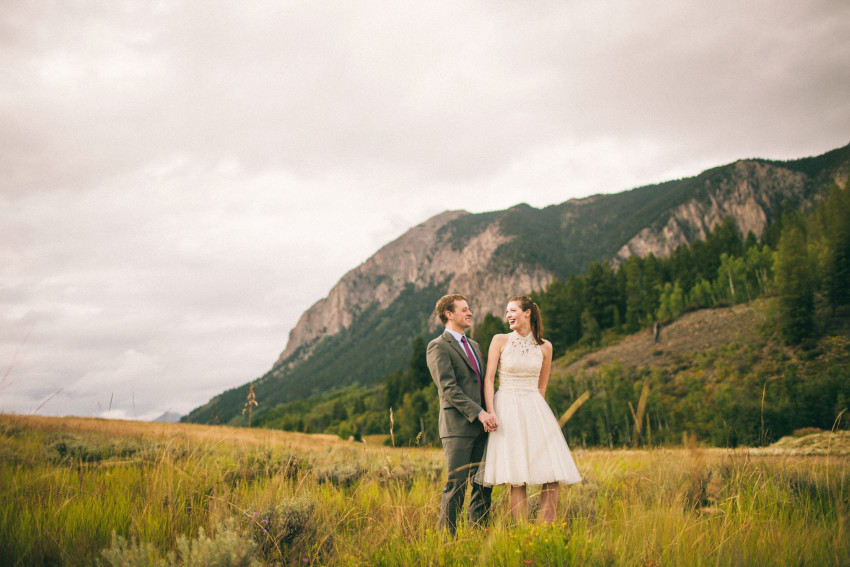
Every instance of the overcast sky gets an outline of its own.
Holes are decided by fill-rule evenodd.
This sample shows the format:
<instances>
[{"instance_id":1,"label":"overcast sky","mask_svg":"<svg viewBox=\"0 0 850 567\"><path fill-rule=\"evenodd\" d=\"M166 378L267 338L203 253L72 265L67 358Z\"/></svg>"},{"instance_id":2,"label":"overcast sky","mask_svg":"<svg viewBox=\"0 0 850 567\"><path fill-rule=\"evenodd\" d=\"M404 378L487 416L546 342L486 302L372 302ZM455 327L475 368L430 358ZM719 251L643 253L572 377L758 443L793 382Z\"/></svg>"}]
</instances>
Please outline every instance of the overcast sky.
<instances>
[{"instance_id":1,"label":"overcast sky","mask_svg":"<svg viewBox=\"0 0 850 567\"><path fill-rule=\"evenodd\" d=\"M818 154L850 143L850 2L789 0L710 2L337 2L0 1L0 412L152 419L167 410L184 413L226 389L259 377L271 367L301 313L324 295L343 274L410 227L446 209L495 210L523 202L539 206L699 173L705 168L748 157L786 159Z\"/></svg>"}]
</instances>

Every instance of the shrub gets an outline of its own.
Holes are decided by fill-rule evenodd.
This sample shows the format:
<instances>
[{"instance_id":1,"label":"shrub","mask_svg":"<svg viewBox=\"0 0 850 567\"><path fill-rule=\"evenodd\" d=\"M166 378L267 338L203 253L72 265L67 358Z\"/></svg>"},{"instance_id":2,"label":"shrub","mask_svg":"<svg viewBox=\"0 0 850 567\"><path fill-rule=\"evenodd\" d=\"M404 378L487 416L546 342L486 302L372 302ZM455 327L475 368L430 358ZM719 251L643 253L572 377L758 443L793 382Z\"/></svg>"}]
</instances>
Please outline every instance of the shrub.
<instances>
[{"instance_id":1,"label":"shrub","mask_svg":"<svg viewBox=\"0 0 850 567\"><path fill-rule=\"evenodd\" d=\"M330 483L336 486L347 487L352 485L365 475L366 469L356 464L337 463L325 468L316 470L316 480L320 483Z\"/></svg>"},{"instance_id":2,"label":"shrub","mask_svg":"<svg viewBox=\"0 0 850 567\"><path fill-rule=\"evenodd\" d=\"M102 552L103 564L113 567L241 567L246 566L254 567L262 564L253 557L257 546L253 540L243 538L235 529L235 522L231 519L223 525L218 523L214 538L208 538L203 528L199 528L198 537L191 540L184 535L177 538L177 552L169 552L163 559L151 543L128 541L113 531L111 546Z\"/></svg>"},{"instance_id":3,"label":"shrub","mask_svg":"<svg viewBox=\"0 0 850 567\"><path fill-rule=\"evenodd\" d=\"M130 438L124 438L120 440L73 434L62 433L48 436L45 440L44 450L47 456L56 462L72 462L95 463L110 459L128 459L149 458L155 455L162 454L162 449L157 444ZM173 457L176 450L172 450L168 453Z\"/></svg>"},{"instance_id":4,"label":"shrub","mask_svg":"<svg viewBox=\"0 0 850 567\"><path fill-rule=\"evenodd\" d=\"M298 498L289 498L273 504L263 510L255 510L247 512L247 528L258 543L260 551L266 559L279 558L287 561L297 554L312 550L318 542L318 528L315 519L315 504L310 498L300 497Z\"/></svg>"},{"instance_id":5,"label":"shrub","mask_svg":"<svg viewBox=\"0 0 850 567\"><path fill-rule=\"evenodd\" d=\"M236 460L230 460L226 463L222 463L223 479L232 486L245 482L250 483L259 479L280 476L284 478L296 478L300 467L300 462L296 454L287 452L281 453L268 450L254 451L242 453Z\"/></svg>"}]
</instances>

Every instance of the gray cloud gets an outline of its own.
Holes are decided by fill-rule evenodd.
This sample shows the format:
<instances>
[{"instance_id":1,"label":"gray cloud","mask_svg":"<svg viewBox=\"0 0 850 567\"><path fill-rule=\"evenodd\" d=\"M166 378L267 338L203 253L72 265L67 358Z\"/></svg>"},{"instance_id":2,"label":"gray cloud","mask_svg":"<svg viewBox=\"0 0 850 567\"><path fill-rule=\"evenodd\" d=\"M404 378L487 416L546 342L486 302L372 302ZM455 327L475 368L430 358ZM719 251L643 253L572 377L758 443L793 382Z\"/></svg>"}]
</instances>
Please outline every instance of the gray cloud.
<instances>
[{"instance_id":1,"label":"gray cloud","mask_svg":"<svg viewBox=\"0 0 850 567\"><path fill-rule=\"evenodd\" d=\"M794 158L819 153L848 143L850 75L850 6L845 2L768 2L710 3L431 3L417 7L390 2L370 3L5 3L0 20L0 206L0 390L0 411L28 412L62 389L39 413L152 417L168 409L184 412L226 388L243 383L269 369L301 312L324 295L339 277L409 227L445 209L494 210L525 201L537 206L686 175L742 157Z\"/></svg>"}]
</instances>

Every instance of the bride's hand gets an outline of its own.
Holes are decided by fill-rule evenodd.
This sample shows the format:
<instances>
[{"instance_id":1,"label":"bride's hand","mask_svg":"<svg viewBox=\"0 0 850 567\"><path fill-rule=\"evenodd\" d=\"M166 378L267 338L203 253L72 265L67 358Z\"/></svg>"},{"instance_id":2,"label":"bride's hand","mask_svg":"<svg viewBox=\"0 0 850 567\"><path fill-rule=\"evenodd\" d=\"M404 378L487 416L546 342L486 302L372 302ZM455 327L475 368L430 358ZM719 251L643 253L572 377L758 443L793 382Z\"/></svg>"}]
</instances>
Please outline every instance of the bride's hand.
<instances>
[{"instance_id":1,"label":"bride's hand","mask_svg":"<svg viewBox=\"0 0 850 567\"><path fill-rule=\"evenodd\" d=\"M483 425L485 432L489 432L494 431L498 428L498 420L494 413L489 413L485 411L482 411L479 418Z\"/></svg>"}]
</instances>

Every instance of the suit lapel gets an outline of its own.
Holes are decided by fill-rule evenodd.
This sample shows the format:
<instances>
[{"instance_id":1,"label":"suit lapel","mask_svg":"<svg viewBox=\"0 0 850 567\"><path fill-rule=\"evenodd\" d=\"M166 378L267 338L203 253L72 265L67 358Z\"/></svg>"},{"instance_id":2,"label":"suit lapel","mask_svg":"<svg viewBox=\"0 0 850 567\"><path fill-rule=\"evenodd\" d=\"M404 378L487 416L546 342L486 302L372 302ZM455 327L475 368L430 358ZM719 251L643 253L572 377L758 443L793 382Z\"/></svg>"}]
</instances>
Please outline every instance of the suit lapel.
<instances>
[{"instance_id":1,"label":"suit lapel","mask_svg":"<svg viewBox=\"0 0 850 567\"><path fill-rule=\"evenodd\" d=\"M461 354L462 358L466 363L469 368L474 372L476 371L475 367L473 366L466 353L459 343L449 331L445 331L443 335L443 339L447 341L459 354ZM475 350L470 347L476 357ZM479 367L480 365L480 361L478 361Z\"/></svg>"}]
</instances>

